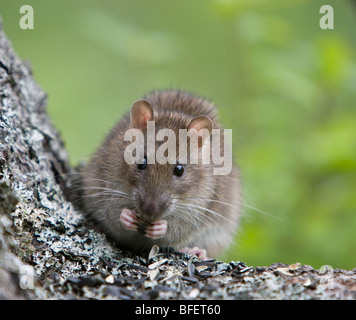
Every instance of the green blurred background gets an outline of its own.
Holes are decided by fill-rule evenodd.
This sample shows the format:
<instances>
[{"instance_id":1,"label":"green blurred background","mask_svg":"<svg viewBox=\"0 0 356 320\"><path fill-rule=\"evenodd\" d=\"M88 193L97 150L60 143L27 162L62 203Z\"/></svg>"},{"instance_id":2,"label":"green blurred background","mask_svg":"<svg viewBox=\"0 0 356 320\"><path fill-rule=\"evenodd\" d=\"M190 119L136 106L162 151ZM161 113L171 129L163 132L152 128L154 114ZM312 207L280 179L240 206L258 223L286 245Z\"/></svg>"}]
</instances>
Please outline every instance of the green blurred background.
<instances>
[{"instance_id":1,"label":"green blurred background","mask_svg":"<svg viewBox=\"0 0 356 320\"><path fill-rule=\"evenodd\" d=\"M132 102L153 89L180 88L211 99L218 107L224 126L233 129L234 158L242 171L245 203L269 214L246 208L235 243L222 258L226 260L241 260L250 265L267 265L279 261L290 264L298 261L319 268L323 265L351 269L356 267L356 64L355 56L356 38L356 5L346 0L325 1L281 0L182 0L178 1L156 0L147 1L129 0L55 0L0 0L0 13L3 19L4 29L21 58L31 62L35 79L48 94L48 111L64 139L73 165L88 158L114 123L128 110ZM319 27L320 7L326 3L334 8L335 30L323 30ZM19 26L20 15L19 8L26 3L34 8L34 30L22 30Z\"/></svg>"}]
</instances>

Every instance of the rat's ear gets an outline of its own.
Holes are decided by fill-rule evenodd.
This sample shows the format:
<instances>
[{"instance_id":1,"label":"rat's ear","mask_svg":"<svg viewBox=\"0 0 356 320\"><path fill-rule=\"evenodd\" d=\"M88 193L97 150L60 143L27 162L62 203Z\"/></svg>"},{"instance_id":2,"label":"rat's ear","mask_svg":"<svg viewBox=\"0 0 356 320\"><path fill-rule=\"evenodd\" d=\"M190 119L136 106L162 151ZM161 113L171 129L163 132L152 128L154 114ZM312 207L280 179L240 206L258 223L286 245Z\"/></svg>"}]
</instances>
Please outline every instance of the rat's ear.
<instances>
[{"instance_id":1,"label":"rat's ear","mask_svg":"<svg viewBox=\"0 0 356 320\"><path fill-rule=\"evenodd\" d=\"M213 127L214 129L214 125L212 121L209 117L202 115L198 116L191 120L189 124L187 129L191 137L191 135L195 136L195 134L198 138L198 147L201 148L206 140L210 135L212 132Z\"/></svg>"},{"instance_id":2,"label":"rat's ear","mask_svg":"<svg viewBox=\"0 0 356 320\"><path fill-rule=\"evenodd\" d=\"M143 129L147 127L147 121L151 121L153 118L153 110L148 101L146 100L141 99L134 102L131 108L130 118L132 126L135 128L139 129Z\"/></svg>"}]
</instances>

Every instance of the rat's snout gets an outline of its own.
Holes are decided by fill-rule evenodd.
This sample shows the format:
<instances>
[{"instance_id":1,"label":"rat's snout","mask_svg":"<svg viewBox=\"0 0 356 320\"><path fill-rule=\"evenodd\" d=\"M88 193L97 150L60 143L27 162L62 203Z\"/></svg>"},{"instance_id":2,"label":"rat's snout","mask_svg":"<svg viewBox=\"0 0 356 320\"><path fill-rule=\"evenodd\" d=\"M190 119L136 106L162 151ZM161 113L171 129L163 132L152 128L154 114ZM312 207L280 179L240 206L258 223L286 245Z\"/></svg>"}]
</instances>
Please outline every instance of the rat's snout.
<instances>
[{"instance_id":1,"label":"rat's snout","mask_svg":"<svg viewBox=\"0 0 356 320\"><path fill-rule=\"evenodd\" d=\"M138 206L141 214L145 217L151 220L154 220L161 217L163 215L169 204L169 196L165 194L161 194L150 192L145 192L144 194L140 194L138 200Z\"/></svg>"}]
</instances>

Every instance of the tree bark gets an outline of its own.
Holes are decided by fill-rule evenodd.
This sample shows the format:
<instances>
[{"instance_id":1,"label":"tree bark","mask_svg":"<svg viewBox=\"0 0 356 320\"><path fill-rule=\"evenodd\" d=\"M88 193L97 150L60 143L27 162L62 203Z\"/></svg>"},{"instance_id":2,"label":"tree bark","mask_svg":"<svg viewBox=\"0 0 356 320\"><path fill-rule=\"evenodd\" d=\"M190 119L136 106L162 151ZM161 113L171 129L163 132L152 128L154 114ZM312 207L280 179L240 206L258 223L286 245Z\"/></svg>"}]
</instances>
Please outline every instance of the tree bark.
<instances>
[{"instance_id":1,"label":"tree bark","mask_svg":"<svg viewBox=\"0 0 356 320\"><path fill-rule=\"evenodd\" d=\"M159 253L150 258L137 256L123 252L106 239L105 235L91 228L81 213L77 211L64 195L71 182L71 175L74 171L69 165L67 153L60 136L46 112L46 95L33 79L29 65L18 58L0 26L0 299L94 298L123 299L312 299L344 299L356 297L356 275L354 271L328 269L324 272L315 270L309 266L275 264L269 267L249 267L241 262L224 263L216 260L204 262L184 254Z\"/></svg>"}]
</instances>

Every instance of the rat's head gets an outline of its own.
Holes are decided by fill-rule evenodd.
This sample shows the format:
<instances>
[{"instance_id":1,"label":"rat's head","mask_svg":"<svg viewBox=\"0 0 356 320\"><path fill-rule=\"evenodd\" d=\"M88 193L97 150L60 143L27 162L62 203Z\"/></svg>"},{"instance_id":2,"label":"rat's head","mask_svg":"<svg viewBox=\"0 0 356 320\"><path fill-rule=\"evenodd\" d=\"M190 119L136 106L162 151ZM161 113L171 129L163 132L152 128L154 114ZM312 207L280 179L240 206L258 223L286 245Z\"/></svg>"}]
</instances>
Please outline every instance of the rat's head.
<instances>
[{"instance_id":1,"label":"rat's head","mask_svg":"<svg viewBox=\"0 0 356 320\"><path fill-rule=\"evenodd\" d=\"M168 218L176 213L184 211L182 204L190 199L207 196L211 193L212 169L208 164L202 164L202 148L208 140L213 128L213 122L207 117L202 115L193 117L180 113L170 111L156 110L145 100L138 100L133 104L130 114L130 129L134 129L133 133L137 134L134 139L124 139L129 141L126 145L126 152L135 157L136 161L129 163L125 161L121 170L124 171L135 201L135 208L136 214L146 220L150 221L162 218Z\"/></svg>"}]
</instances>

